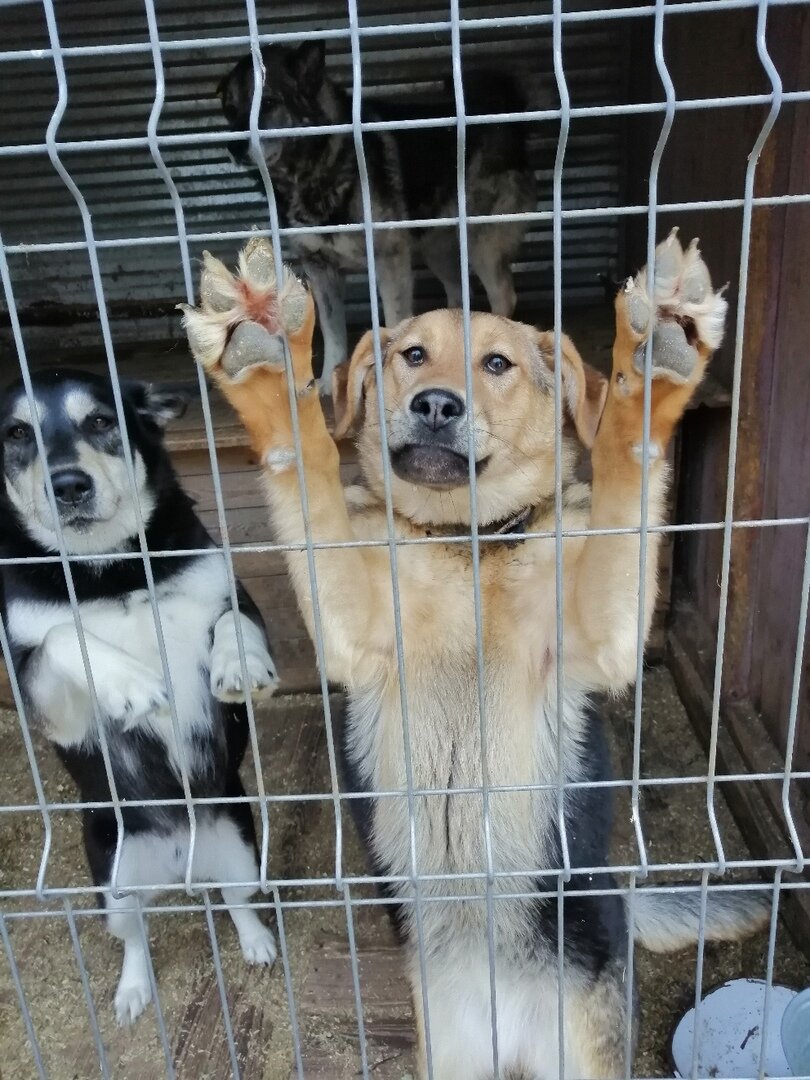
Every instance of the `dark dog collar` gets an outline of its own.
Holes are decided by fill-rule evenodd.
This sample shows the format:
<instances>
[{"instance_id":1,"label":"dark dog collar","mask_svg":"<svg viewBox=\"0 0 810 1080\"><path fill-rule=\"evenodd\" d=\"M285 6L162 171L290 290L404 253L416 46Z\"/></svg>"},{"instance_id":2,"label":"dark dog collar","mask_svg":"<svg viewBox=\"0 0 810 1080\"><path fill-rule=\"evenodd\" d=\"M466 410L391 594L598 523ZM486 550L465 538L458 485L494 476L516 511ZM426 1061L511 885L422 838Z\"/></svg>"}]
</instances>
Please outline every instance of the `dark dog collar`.
<instances>
[{"instance_id":1,"label":"dark dog collar","mask_svg":"<svg viewBox=\"0 0 810 1080\"><path fill-rule=\"evenodd\" d=\"M479 535L511 535L511 538L503 541L507 547L513 547L524 541L518 538L527 532L527 524L532 516L535 508L530 506L520 511L506 520L494 523L479 529Z\"/></svg>"},{"instance_id":2,"label":"dark dog collar","mask_svg":"<svg viewBox=\"0 0 810 1080\"><path fill-rule=\"evenodd\" d=\"M478 532L479 537L494 537L502 535L506 538L501 542L507 547L512 548L523 542L522 534L526 533L528 523L534 515L536 507L529 506L508 518L479 527ZM461 536L469 532L469 525L459 525L435 527L426 530L426 536L446 535L451 536ZM484 547L489 547L493 541L489 541Z\"/></svg>"}]
</instances>

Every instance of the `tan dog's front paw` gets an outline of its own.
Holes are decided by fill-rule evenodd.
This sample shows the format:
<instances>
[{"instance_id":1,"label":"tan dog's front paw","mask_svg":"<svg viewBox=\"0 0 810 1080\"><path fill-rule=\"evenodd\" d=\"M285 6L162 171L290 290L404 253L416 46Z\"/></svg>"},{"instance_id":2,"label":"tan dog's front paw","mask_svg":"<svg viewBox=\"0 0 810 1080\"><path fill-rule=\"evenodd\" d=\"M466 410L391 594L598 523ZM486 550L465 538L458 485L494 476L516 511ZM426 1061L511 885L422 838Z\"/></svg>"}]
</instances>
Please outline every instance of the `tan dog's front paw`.
<instances>
[{"instance_id":1,"label":"tan dog's front paw","mask_svg":"<svg viewBox=\"0 0 810 1080\"><path fill-rule=\"evenodd\" d=\"M684 252L678 239L676 228L657 248L655 256L654 298L650 296L647 269L628 280L616 298L617 342L614 363L623 378L638 386L643 379L647 341L652 334L652 377L683 385L696 385L702 377L708 357L722 342L727 304L721 292L714 292L708 269L700 254L697 240L693 240Z\"/></svg>"},{"instance_id":2,"label":"tan dog's front paw","mask_svg":"<svg viewBox=\"0 0 810 1080\"><path fill-rule=\"evenodd\" d=\"M200 307L178 305L184 313L183 322L194 358L220 383L242 382L257 368L284 371L284 337L288 341L297 385L311 380L311 343L314 326L314 304L307 289L288 267L284 267L281 283L277 282L272 245L265 238L255 238L248 241L239 257L238 272L234 275L217 259L206 252L200 284Z\"/></svg>"}]
</instances>

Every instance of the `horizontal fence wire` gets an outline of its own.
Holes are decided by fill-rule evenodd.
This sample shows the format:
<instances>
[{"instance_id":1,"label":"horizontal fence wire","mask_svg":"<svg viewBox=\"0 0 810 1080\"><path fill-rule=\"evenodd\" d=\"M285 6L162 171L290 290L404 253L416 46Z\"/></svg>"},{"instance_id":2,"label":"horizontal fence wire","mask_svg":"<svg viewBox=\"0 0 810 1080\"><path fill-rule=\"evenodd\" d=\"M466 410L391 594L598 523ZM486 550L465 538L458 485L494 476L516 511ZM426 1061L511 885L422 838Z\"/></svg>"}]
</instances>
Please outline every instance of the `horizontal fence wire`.
<instances>
[{"instance_id":1,"label":"horizontal fence wire","mask_svg":"<svg viewBox=\"0 0 810 1080\"><path fill-rule=\"evenodd\" d=\"M224 912L233 908L270 912L333 908L346 910L345 888L378 884L380 877L346 877L340 883L340 896L251 901L238 904L211 903L211 911ZM206 909L204 902L195 903L187 899L175 904L141 902L142 916L150 915L204 913ZM67 919L60 907L49 910L40 905L35 908L8 911L1 914L4 920L12 923L33 919ZM407 906L417 903L415 896L392 897L376 896L349 896L351 908L389 907L401 903ZM495 904L535 898L558 900L558 887L548 889L499 891ZM739 882L732 885L709 885L708 895L721 895L725 891L774 895L773 881L754 884ZM629 887L618 885L613 888L565 888L566 899L610 897L625 897ZM693 885L636 887L636 893L666 896L700 895L703 888L701 882ZM784 872L786 868L776 860L749 861L737 860L728 864L729 868L744 870L757 868L763 871ZM457 901L459 895L449 892L423 896L420 901L427 907ZM94 907L73 907L73 913L78 919L104 917L104 911ZM804 882L788 881L780 883L778 891L787 893L803 891L807 886ZM715 865L696 863L685 866L689 873L715 873ZM487 905L483 888L480 894L465 894L465 902ZM650 872L668 873L675 869L684 871L681 864L650 868ZM461 880L486 881L486 872L476 875L464 875ZM636 868L619 866L614 869L617 874L633 874ZM217 882L201 883L200 893L219 886ZM334 884L334 879L303 883L321 886ZM562 872L536 871L545 876L562 878ZM63 889L54 899L75 894ZM443 875L438 880L456 880L453 876ZM389 884L408 879L392 878ZM425 876L424 881L434 881L435 877ZM301 883L294 883L296 888L302 888ZM593 875L594 867L587 871ZM30 898L26 893L21 899Z\"/></svg>"},{"instance_id":2,"label":"horizontal fence wire","mask_svg":"<svg viewBox=\"0 0 810 1080\"><path fill-rule=\"evenodd\" d=\"M353 31L347 27L321 30L229 35L161 40L160 49L168 52L187 48L250 47L254 44L291 44L315 40L345 40L351 38ZM378 25L358 25L356 32L357 37L400 36L446 32L452 30L453 20L431 20L433 21L385 23ZM491 16L477 19L459 18L458 25L461 31L515 28L520 29L550 25L556 17L552 14L527 14L518 16ZM633 5L633 6L562 12L560 18L562 24L655 17L655 5ZM667 4L667 16L751 9L758 7L758 0L687 0ZM93 56L148 52L152 49L146 42L67 46L63 51L64 56ZM51 49L0 50L0 61L39 60L53 56ZM770 0L770 7L801 7L807 0Z\"/></svg>"},{"instance_id":3,"label":"horizontal fence wire","mask_svg":"<svg viewBox=\"0 0 810 1080\"><path fill-rule=\"evenodd\" d=\"M231 554L257 554L308 550L304 542L294 543L255 542L231 545ZM647 529L648 534L672 534L722 531L727 527L725 522L650 525ZM731 529L748 529L807 526L810 522L809 517L737 520L731 522ZM427 545L470 544L470 535L459 534L446 536L396 537L394 543L399 548ZM312 551L388 547L390 540L361 539L349 541L312 541ZM479 542L487 544L515 540L555 539L556 533L549 530L529 530L519 533L479 534ZM596 536L635 535L639 533L639 527L607 527L603 528L563 529L563 538ZM151 559L186 557L190 555L222 557L221 549L209 547L172 550L151 550ZM48 565L63 561L57 556L9 557L0 558L0 565ZM106 561L110 556L103 554L71 554L66 557L69 563L89 563ZM122 561L142 558L141 553L121 552L114 556Z\"/></svg>"},{"instance_id":4,"label":"horizontal fence wire","mask_svg":"<svg viewBox=\"0 0 810 1080\"><path fill-rule=\"evenodd\" d=\"M706 773L673 777L576 781L563 781L563 791L610 789L614 790L631 789L637 784L640 788L649 788L706 785L711 774ZM192 804L196 806L284 804L282 803L333 801L332 793L297 792L224 797L192 797ZM0 805L0 813L30 813L46 811L65 812L114 808L114 803L102 801L85 802L80 800L68 802L48 801L41 804L16 803ZM768 781L781 785L785 785L785 772L754 772L715 774L716 784L761 784ZM480 787L455 786L428 788L414 787L412 793L415 798L426 798L450 795L458 796L480 794ZM534 784L491 784L490 792L496 794L527 792L557 792L560 784L549 782ZM184 799L156 798L145 800L134 799L126 801L128 806L186 806ZM407 798L407 792L400 790L375 788L375 798L388 799ZM368 797L366 792L340 790L337 795L340 801L362 800ZM788 771L788 779L795 781L810 780L810 771L794 770Z\"/></svg>"},{"instance_id":5,"label":"horizontal fence wire","mask_svg":"<svg viewBox=\"0 0 810 1080\"><path fill-rule=\"evenodd\" d=\"M353 1075L373 1076L356 918L359 912L398 906L413 911L421 998L413 1003L426 1039L426 1076L434 1079L429 989L431 963L424 925L427 912L461 900L452 886L464 883L463 903L483 906L486 919L487 987L493 1079L505 1080L499 1034L498 913L507 902L545 900L556 909L557 1047L547 1049L562 1076L568 1075L565 912L575 898L622 897L630 926L625 960L626 1026L623 1036L626 1076L632 1076L635 951L633 928L638 903L648 895L700 897L690 1076L700 1076L698 1025L703 1000L707 909L712 897L742 893L770 897L759 1076L765 1075L764 1039L771 1024L780 909L806 889L805 860L792 794L810 773L795 766L810 591L810 515L748 519L735 516L736 472L753 212L806 205L810 191L755 195L758 162L782 109L810 105L810 89L785 90L768 48L768 11L806 7L808 0L703 0L569 11L557 0L543 13L464 18L459 0L449 0L449 18L367 22L356 0L346 0L346 27L261 32L255 0L244 2L246 33L161 36L155 0L144 0L148 39L63 46L55 0L42 0L49 47L0 49L0 65L52 61L58 97L42 140L0 145L0 160L46 156L75 202L84 235L70 240L4 243L0 234L0 277L40 458L47 457L13 280L15 263L32 255L84 252L124 449L129 493L137 518L137 551L75 555L68 551L47 469L44 481L57 535L57 552L37 557L0 556L0 567L51 566L64 577L98 731L111 799L90 802L49 797L38 756L35 721L26 705L5 625L0 640L36 801L0 803L1 823L37 818L43 839L33 882L0 880L0 937L35 1071L43 1079L48 1073L11 927L52 919L67 928L100 1073L114 1076L80 929L105 911L90 904L106 895L132 894L167 1076L175 1077L171 1016L160 998L160 977L153 965L147 918L190 915L203 917L230 1072L237 1079L246 1068L235 1031L234 1006L219 943L216 914L247 908L274 917L292 1044L292 1069L303 1079L306 1064L285 914L334 910L345 920L357 1057ZM211 400L202 367L197 376L220 541L211 547L150 551L127 428L100 253L149 246L176 246L186 303L195 303L194 245L269 237L280 281L285 240L318 235L356 235L364 240L376 379L375 401L384 446L387 432L375 239L381 232L452 228L459 236L466 396L473 397L468 230L473 226L510 223L552 225L555 438L554 529L490 535L479 531L474 433L469 427L470 532L407 538L397 535L390 460L381 460L386 534L377 538L333 541L313 534L289 346L285 341L285 362L305 535L299 543L237 542L232 536L217 450ZM275 791L265 779L254 702L247 695L249 761L256 793L229 797L194 797L181 752L182 798L129 799L125 806L185 809L189 840L182 881L159 886L171 902L156 900L154 886L119 879L124 839L123 819L72 570L116 558L143 566L176 745L183 746L153 570L154 560L209 556L224 561L243 684L250 685L233 561L242 555L305 554L329 779L324 791ZM653 335L645 346L640 526L572 529L563 527L563 256L567 226L584 220L645 219L649 291L653 292L658 216L741 210L740 258L723 520L648 524ZM321 613L317 553L342 550L385 551L390 573L405 782L401 788L373 790L375 799L400 801L408 812L408 873L354 872L344 853L344 814L369 797L340 783ZM631 767L627 779L572 781L564 776L564 540L596 536L639 536L639 576ZM489 776L487 747L493 721L487 708L485 638L480 559L489 544L512 540L554 543L557 763L544 783L497 783ZM709 740L705 768L662 776L643 775L645 584L650 536L691 537L716 534L722 547ZM475 697L481 756L480 785L421 787L415 775L402 623L399 553L435 544L465 546L471 556L475 653ZM719 753L726 637L734 536L788 528L806 531L783 767L744 772L721 769ZM658 179L670 132L678 114L746 109L768 110L747 161L743 194L733 198L658 201ZM467 139L482 126L528 123L559 124L550 208L510 214L469 214L466 203ZM280 223L271 173L261 151L262 140L347 136L355 147L363 221L304 226ZM457 214L417 219L375 219L365 145L374 133L447 128L455 136ZM678 99L667 63L666 26L687 15L748 10L756 14L756 49L769 92ZM261 128L262 47L308 41L342 42L351 51L351 121L287 128ZM395 35L407 40L442 33L450 40L455 112L430 119L363 121L363 42ZM467 113L462 76L464 34L530 28L550 30L558 107L499 113ZM568 133L574 121L645 117L660 130L649 168L649 201L566 207L564 181ZM600 21L647 20L653 29L653 59L664 100L577 106L570 101L564 61L565 34L572 28ZM248 130L160 132L167 91L163 58L187 49L208 53L238 48L250 53L254 65ZM224 146L249 139L266 198L266 217L252 229L200 230L191 225L165 152L174 147ZM172 205L174 229L150 235L98 236L85 195L68 169L82 154L147 149ZM139 56L154 69L154 97L144 135L59 139L70 96L67 58ZM492 797L522 793L554 796L560 855L554 864L500 870L492 851ZM260 817L259 862L256 880L193 880L197 817L213 806L245 806ZM571 865L565 809L570 796L589 790L627 796L636 856L597 866ZM428 800L480 797L484 860L479 870L428 871L417 841L417 816ZM702 789L714 849L712 858L655 858L641 818L644 795L694 786ZM53 882L49 875L54 837L76 813L112 810L118 828L111 886ZM738 858L727 852L716 804L727 785L760 792L772 786L784 817L785 852ZM271 809L331 809L335 860L322 873L274 875ZM235 903L216 902L210 890L252 886L261 896ZM594 874L619 878L614 887L592 888ZM657 882L656 874L700 877L690 882ZM729 880L729 874L757 874L756 880Z\"/></svg>"}]
</instances>

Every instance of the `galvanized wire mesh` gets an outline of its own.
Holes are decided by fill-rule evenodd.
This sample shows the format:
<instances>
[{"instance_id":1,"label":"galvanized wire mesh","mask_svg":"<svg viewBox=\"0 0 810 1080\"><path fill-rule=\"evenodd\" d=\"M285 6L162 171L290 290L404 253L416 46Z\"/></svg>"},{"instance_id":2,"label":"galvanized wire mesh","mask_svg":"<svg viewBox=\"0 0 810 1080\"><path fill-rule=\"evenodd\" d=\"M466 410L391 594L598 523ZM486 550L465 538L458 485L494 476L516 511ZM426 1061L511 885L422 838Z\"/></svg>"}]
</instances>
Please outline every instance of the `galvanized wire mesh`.
<instances>
[{"instance_id":1,"label":"galvanized wire mesh","mask_svg":"<svg viewBox=\"0 0 810 1080\"><path fill-rule=\"evenodd\" d=\"M256 794L244 798L260 816L260 898L251 905L276 915L297 1074L305 1076L283 913L299 908L340 907L345 913L357 1023L360 1075L370 1077L353 917L357 909L391 902L362 892L369 885L406 882L412 894L395 902L414 904L418 934L424 905L442 898L422 892L425 882L483 881L487 914L494 1076L499 1076L493 908L495 880L534 875L557 879L553 889L528 894L499 887L498 899L547 896L562 907L567 897L626 893L631 926L637 889L699 892L704 916L709 892L732 888L721 876L728 870L761 871L771 879L733 888L771 891L773 907L765 979L772 985L780 895L807 885L782 874L804 870L805 857L793 817L791 785L810 779L810 772L793 769L810 581L810 516L735 520L735 473L752 217L755 208L810 202L810 192L755 196L758 160L783 106L810 101L810 89L785 91L768 50L768 9L806 4L806 0L721 0L565 11L560 0L537 14L464 18L457 0L451 0L447 19L371 25L362 21L357 0L347 0L347 27L261 34L254 0L246 0L244 33L162 38L154 0L143 0L149 39L62 46L59 14L53 0L42 0L48 45L0 51L0 63L51 60L59 96L41 140L0 146L0 158L47 156L79 210L82 239L0 243L0 275L20 371L30 400L38 450L44 453L25 342L15 298L14 266L31 255L85 252L123 442L133 503L138 500L99 251L156 245L177 247L186 301L194 303L194 244L213 241L234 246L253 233L247 230L196 231L188 226L183 200L164 156L166 149L251 139L267 199L264 225L280 269L284 238L312 233L362 232L365 244L380 426L385 440L379 312L374 247L375 230L459 227L468 398L472 398L467 230L472 225L502 220L548 222L552 226L556 417L555 531L526 533L524 538L553 538L556 546L557 714L563 723L563 536L641 532L638 639L631 776L594 785L629 792L638 859L619 867L571 867L562 802L566 792L594 784L564 781L561 754L559 775L531 788L555 793L562 846L560 867L522 867L519 874L495 869L490 843L489 799L492 793L530 790L525 784L492 786L484 764L481 787L419 789L413 777L399 597L397 550L404 544L470 544L473 563L478 718L483 762L488 760L479 546L496 538L478 534L473 433L468 447L472 522L471 534L403 540L396 537L389 461L383 458L387 535L386 539L315 543L308 528L302 544L236 543L230 539L207 386L201 370L198 377L221 541L218 547L193 553L225 561L233 610L238 611L233 555L304 550L310 577L330 779L329 790L310 794L273 792L262 772L254 711L249 699L250 754L245 765L255 774ZM710 523L646 524L652 339L646 357L641 529L562 531L562 372L560 339L565 301L562 270L566 223L586 219L647 218L647 264L653 268L658 216L664 212L735 209L742 211L741 254L731 393L731 420L724 518ZM410 875L403 878L348 872L344 862L345 807L363 794L340 790L319 607L315 551L348 547L386 547L390 559L406 769L406 790L376 791L377 798L407 799L411 825ZM735 530L799 527L808 529L790 709L784 772L718 774L717 757L732 541ZM652 533L680 534L715 531L722 535L720 601L707 766L699 774L649 778L641 770L646 538ZM121 809L97 702L94 706L112 801L98 805L46 799L26 710L4 628L0 623L0 639L37 801L0 805L0 814L40 814L44 837L35 883L3 881L0 890L0 932L36 1071L47 1075L9 929L17 920L63 918L70 933L102 1076L113 1076L89 982L79 925L104 913L84 904L98 890L85 885L53 886L49 881L53 815L111 806L120 828L111 888L115 893L123 839ZM371 132L429 126L455 129L457 150L457 216L415 221L374 221L363 137ZM363 223L284 228L279 225L270 173L259 150L262 137L306 138L331 132L353 136L363 199ZM542 122L559 124L550 209L505 216L467 214L464 149L470 125ZM769 112L748 158L743 192L736 198L658 202L658 175L669 135L677 113L768 106ZM261 45L314 39L341 42L351 57L352 122L334 126L261 130L258 124L262 74ZM757 10L756 45L770 92L679 100L666 63L666 21L707 11ZM407 36L443 32L451 42L455 115L430 120L362 121L363 46L370 38L395 33ZM510 27L550 27L558 106L509 114L466 115L461 65L463 38L470 31L494 31ZM649 172L649 203L566 207L563 203L565 157L571 123L582 119L647 115L660 129ZM653 27L655 65L664 99L652 103L575 106L569 98L563 52L565 33L570 26L626 19L649 20ZM248 132L160 132L165 96L164 57L174 50L250 49L254 62L255 87ZM175 228L155 235L97 238L89 205L67 166L77 154L146 148L169 195ZM145 133L114 138L59 138L70 95L66 58L139 54L154 66L154 98ZM422 873L413 822L417 799L474 793L482 798L486 861L476 872L440 875ZM724 784L778 781L792 852L783 858L728 858L716 814L717 794ZM708 860L656 861L651 855L638 804L646 787L702 784L716 855ZM335 863L310 878L272 878L270 809L289 802L330 804L334 813ZM241 1075L213 914L225 906L212 901L209 891L235 882L191 880L197 809L217 800L192 797L185 764L181 762L184 798L156 804L185 806L191 834L184 883L161 890L188 895L172 905L139 900L140 926L148 953L144 916L191 911L205 917L233 1076ZM137 508L139 551L116 556L143 562L175 728L177 719L150 560L180 553L148 550L142 514ZM64 574L91 693L93 682L70 567L107 556L69 555L60 531L59 553L32 562L59 564ZM627 875L628 884L616 890L576 889L576 877L606 870ZM167 1076L174 1076L172 1053L154 970L149 970ZM305 522L307 518L306 488L292 379L288 381ZM651 874L699 873L693 885L651 884ZM430 1076L430 1022L424 952L419 948ZM705 918L701 919L694 1004L700 1008ZM634 948L631 932L627 954L628 996L632 996ZM563 987L563 918L559 918L558 983ZM235 620L244 683L249 684L239 619ZM632 1031L626 1033L626 1075L632 1074ZM556 1049L560 1076L567 1074L563 1039ZM48 498L58 522L50 479L45 471ZM335 896L305 894L332 885ZM559 994L559 1026L563 1029L563 995ZM698 1075L696 1046L691 1075Z\"/></svg>"}]
</instances>

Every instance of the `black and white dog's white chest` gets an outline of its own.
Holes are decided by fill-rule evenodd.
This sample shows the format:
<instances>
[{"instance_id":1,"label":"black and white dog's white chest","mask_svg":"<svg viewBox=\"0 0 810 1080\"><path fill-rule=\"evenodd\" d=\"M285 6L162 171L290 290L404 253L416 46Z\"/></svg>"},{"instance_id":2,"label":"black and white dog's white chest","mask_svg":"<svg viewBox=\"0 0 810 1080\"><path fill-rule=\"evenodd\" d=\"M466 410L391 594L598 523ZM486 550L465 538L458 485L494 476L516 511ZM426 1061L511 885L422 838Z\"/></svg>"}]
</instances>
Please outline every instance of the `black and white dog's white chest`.
<instances>
[{"instance_id":1,"label":"black and white dog's white chest","mask_svg":"<svg viewBox=\"0 0 810 1080\"><path fill-rule=\"evenodd\" d=\"M173 704L178 734L185 743L194 731L209 727L215 702L209 689L214 626L228 605L225 570L220 558L201 556L184 569L156 586L154 606L146 589L79 602L79 611L87 656L101 711L107 721L139 722L163 740L173 758L179 753L172 716ZM8 602L8 625L10 636L18 648L45 651L49 664L59 672L76 658L66 639L76 631L72 611L68 604L21 596ZM70 746L82 730L85 738L95 742L94 725L85 726L84 708L83 695L71 693L72 678L67 675L62 724L51 725L53 741ZM127 695L128 675L152 675L156 689L165 682L164 657L170 683L164 694L156 693L153 709ZM117 685L123 698L119 703L108 691ZM73 704L82 715L70 718ZM79 660L85 663L79 643ZM79 681L82 672L72 672Z\"/></svg>"}]
</instances>

